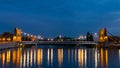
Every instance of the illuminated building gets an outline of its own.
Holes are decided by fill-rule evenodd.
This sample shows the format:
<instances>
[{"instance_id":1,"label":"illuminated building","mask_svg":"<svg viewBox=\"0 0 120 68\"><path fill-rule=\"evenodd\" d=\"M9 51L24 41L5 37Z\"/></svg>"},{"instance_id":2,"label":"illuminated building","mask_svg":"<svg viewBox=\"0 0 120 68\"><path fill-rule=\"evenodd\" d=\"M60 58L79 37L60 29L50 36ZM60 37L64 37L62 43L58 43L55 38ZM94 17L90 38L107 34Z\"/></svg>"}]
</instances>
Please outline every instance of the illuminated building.
<instances>
[{"instance_id":1,"label":"illuminated building","mask_svg":"<svg viewBox=\"0 0 120 68\"><path fill-rule=\"evenodd\" d=\"M4 33L0 35L0 41L4 42L8 42L12 41L13 34L9 32L4 32Z\"/></svg>"},{"instance_id":2,"label":"illuminated building","mask_svg":"<svg viewBox=\"0 0 120 68\"><path fill-rule=\"evenodd\" d=\"M22 41L21 37L22 39L21 34L21 29L17 28L16 27L14 31L13 42L21 42Z\"/></svg>"}]
</instances>

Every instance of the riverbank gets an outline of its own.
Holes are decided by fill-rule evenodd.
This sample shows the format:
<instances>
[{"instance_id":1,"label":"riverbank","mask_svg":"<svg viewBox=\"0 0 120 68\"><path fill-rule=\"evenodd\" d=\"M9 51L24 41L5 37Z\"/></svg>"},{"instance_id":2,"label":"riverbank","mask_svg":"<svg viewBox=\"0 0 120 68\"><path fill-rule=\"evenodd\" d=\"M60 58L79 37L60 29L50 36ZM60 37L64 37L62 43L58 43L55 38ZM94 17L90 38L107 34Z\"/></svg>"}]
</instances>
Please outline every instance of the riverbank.
<instances>
[{"instance_id":1,"label":"riverbank","mask_svg":"<svg viewBox=\"0 0 120 68\"><path fill-rule=\"evenodd\" d=\"M1 43L0 44L0 50L5 49L11 48L18 47L16 42L3 42Z\"/></svg>"}]
</instances>

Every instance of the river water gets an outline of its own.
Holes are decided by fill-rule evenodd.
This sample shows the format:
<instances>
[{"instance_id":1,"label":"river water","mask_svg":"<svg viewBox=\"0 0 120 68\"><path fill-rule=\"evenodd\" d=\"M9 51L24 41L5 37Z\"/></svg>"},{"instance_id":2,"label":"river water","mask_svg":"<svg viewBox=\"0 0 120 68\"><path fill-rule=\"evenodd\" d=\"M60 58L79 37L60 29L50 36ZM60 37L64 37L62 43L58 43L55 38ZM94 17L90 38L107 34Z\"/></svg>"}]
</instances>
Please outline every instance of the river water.
<instances>
[{"instance_id":1,"label":"river water","mask_svg":"<svg viewBox=\"0 0 120 68\"><path fill-rule=\"evenodd\" d=\"M97 48L89 48L78 46L66 46L58 45L60 46L50 45L41 45L37 46L34 46L30 48L15 48L3 50L0 51L0 68L120 68L120 49Z\"/></svg>"}]
</instances>

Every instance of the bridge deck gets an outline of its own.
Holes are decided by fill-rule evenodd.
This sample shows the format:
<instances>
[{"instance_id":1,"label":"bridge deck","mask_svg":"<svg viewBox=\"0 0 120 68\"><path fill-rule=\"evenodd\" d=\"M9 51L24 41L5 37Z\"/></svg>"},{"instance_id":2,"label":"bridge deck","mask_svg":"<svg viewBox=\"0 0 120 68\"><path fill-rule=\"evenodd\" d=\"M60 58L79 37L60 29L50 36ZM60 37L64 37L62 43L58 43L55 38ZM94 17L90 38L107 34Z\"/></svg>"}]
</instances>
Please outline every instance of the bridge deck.
<instances>
[{"instance_id":1,"label":"bridge deck","mask_svg":"<svg viewBox=\"0 0 120 68\"><path fill-rule=\"evenodd\" d=\"M92 41L34 41L36 42L29 41L25 41L21 43L26 44L32 44L45 45L85 45L83 44L87 45L85 44L94 45L98 44L99 43Z\"/></svg>"}]
</instances>

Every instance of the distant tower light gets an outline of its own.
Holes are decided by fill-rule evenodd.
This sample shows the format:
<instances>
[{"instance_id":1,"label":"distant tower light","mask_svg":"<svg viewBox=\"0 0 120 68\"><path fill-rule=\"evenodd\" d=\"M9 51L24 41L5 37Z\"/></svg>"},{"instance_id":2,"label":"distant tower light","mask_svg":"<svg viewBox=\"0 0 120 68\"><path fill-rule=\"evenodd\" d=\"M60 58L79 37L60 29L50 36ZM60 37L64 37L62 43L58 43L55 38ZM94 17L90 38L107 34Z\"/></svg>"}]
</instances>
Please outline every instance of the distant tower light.
<instances>
[{"instance_id":1,"label":"distant tower light","mask_svg":"<svg viewBox=\"0 0 120 68\"><path fill-rule=\"evenodd\" d=\"M59 38L62 38L61 34L60 36L59 34Z\"/></svg>"}]
</instances>

